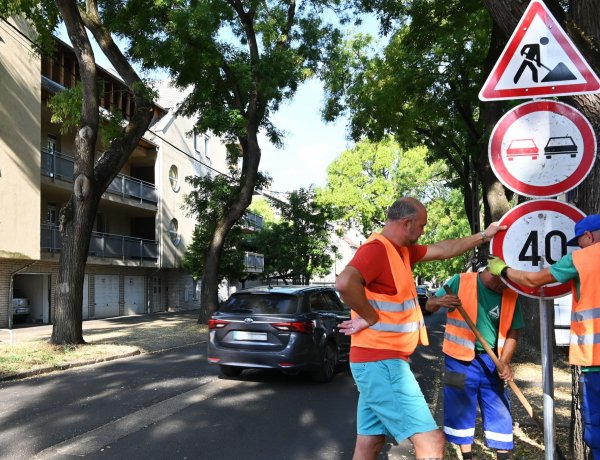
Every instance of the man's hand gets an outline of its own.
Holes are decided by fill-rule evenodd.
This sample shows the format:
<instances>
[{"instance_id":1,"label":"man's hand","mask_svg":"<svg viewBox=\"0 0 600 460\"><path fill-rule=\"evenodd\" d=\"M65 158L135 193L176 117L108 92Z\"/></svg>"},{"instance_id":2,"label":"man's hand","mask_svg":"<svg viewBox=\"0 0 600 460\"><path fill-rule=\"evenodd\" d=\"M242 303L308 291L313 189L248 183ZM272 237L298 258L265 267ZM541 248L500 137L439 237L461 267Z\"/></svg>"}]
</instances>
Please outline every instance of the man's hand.
<instances>
[{"instance_id":1,"label":"man's hand","mask_svg":"<svg viewBox=\"0 0 600 460\"><path fill-rule=\"evenodd\" d=\"M452 294L448 294L438 297L431 297L426 304L426 308L429 312L433 313L438 311L440 307L449 308L451 312L457 306L461 305L461 302L457 295Z\"/></svg>"},{"instance_id":2,"label":"man's hand","mask_svg":"<svg viewBox=\"0 0 600 460\"><path fill-rule=\"evenodd\" d=\"M501 258L497 257L493 256L495 257L491 257L488 263L488 268L491 274L497 276L501 276L502 270L508 265Z\"/></svg>"},{"instance_id":3,"label":"man's hand","mask_svg":"<svg viewBox=\"0 0 600 460\"><path fill-rule=\"evenodd\" d=\"M502 361L500 361L503 365L502 369L498 369L498 374L500 379L507 382L509 381L513 381L514 380L514 376L511 368L509 364Z\"/></svg>"},{"instance_id":4,"label":"man's hand","mask_svg":"<svg viewBox=\"0 0 600 460\"><path fill-rule=\"evenodd\" d=\"M483 233L487 239L491 239L494 235L500 231L503 231L507 229L507 225L499 225L498 222L492 222L484 231Z\"/></svg>"},{"instance_id":5,"label":"man's hand","mask_svg":"<svg viewBox=\"0 0 600 460\"><path fill-rule=\"evenodd\" d=\"M370 326L367 321L358 315L357 317L341 322L338 327L338 330L342 333L346 335L350 335L354 334Z\"/></svg>"}]
</instances>

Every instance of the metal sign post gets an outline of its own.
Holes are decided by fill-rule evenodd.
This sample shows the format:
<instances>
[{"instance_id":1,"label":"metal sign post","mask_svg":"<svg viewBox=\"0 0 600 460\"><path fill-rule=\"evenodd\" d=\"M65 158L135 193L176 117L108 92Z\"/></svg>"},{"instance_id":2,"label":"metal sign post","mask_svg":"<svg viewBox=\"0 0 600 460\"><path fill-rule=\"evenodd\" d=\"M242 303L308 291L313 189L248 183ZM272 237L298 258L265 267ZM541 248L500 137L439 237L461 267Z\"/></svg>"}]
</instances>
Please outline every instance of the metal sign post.
<instances>
[{"instance_id":1,"label":"metal sign post","mask_svg":"<svg viewBox=\"0 0 600 460\"><path fill-rule=\"evenodd\" d=\"M553 307L553 302L545 299L544 294L544 288L540 287L539 309L540 317L540 333L542 368L543 406L544 437L545 455L545 460L555 460L555 447L554 434L555 434L554 417L553 364L553 352L551 339L552 334L551 316L548 309ZM540 270L543 268L540 263Z\"/></svg>"}]
</instances>

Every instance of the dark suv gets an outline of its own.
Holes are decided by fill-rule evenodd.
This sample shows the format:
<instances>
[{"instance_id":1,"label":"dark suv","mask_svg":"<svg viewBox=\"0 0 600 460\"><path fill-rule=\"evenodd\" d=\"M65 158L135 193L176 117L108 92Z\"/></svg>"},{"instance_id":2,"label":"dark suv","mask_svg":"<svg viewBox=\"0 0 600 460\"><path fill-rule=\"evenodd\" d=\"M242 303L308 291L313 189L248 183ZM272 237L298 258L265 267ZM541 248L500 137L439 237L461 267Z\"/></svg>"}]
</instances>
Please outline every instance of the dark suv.
<instances>
[{"instance_id":1,"label":"dark suv","mask_svg":"<svg viewBox=\"0 0 600 460\"><path fill-rule=\"evenodd\" d=\"M318 286L273 286L245 289L232 294L229 298L209 320L208 361L219 365L222 373L229 377L239 376L244 369L255 368L273 368L292 374L305 370L311 372L314 380L326 382L331 380L339 363L348 361L350 338L339 332L338 327L339 323L350 318L350 310L343 305L333 288Z\"/></svg>"},{"instance_id":2,"label":"dark suv","mask_svg":"<svg viewBox=\"0 0 600 460\"><path fill-rule=\"evenodd\" d=\"M428 315L430 314L425 308L425 306L429 298L429 294L426 286L422 286L420 285L416 287L418 302L424 315Z\"/></svg>"}]
</instances>

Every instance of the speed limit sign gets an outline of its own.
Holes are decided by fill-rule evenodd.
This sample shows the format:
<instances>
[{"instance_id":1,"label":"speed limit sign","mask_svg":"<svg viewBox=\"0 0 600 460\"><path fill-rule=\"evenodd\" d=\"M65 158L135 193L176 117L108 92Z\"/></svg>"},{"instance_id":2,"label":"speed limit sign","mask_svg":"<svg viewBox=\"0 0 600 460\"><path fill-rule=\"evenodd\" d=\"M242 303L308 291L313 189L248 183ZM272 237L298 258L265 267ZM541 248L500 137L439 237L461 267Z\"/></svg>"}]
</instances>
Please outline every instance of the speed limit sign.
<instances>
[{"instance_id":1,"label":"speed limit sign","mask_svg":"<svg viewBox=\"0 0 600 460\"><path fill-rule=\"evenodd\" d=\"M513 208L500 219L499 224L507 226L507 230L497 233L493 238L490 244L492 254L502 258L510 267L520 270L529 271L538 271L556 262L563 256L577 248L567 246L567 242L574 237L574 225L586 215L575 207L566 203L554 200L546 200L542 199L525 202ZM543 296L547 298L560 297L570 292L570 284L553 283L544 287ZM529 288L507 281L510 287L520 293L529 297L542 297L540 288Z\"/></svg>"}]
</instances>

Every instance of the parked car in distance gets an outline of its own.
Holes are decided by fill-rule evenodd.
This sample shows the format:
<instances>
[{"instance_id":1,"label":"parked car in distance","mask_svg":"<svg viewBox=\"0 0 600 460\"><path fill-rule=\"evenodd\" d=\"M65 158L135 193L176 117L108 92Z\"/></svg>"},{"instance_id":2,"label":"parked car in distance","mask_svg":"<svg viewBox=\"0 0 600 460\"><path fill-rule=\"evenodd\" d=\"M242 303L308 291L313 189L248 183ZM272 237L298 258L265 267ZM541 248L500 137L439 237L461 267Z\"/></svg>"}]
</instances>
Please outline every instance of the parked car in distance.
<instances>
[{"instance_id":1,"label":"parked car in distance","mask_svg":"<svg viewBox=\"0 0 600 460\"><path fill-rule=\"evenodd\" d=\"M350 318L350 310L344 306L333 288L321 286L266 286L241 290L231 295L228 299L209 320L208 361L219 365L222 373L230 377L239 376L244 369L261 368L279 369L289 375L308 370L316 381L327 382L333 378L339 363L349 361L350 338L338 331L338 324Z\"/></svg>"},{"instance_id":2,"label":"parked car in distance","mask_svg":"<svg viewBox=\"0 0 600 460\"><path fill-rule=\"evenodd\" d=\"M12 311L14 316L24 316L30 314L30 304L29 300L21 291L17 289L13 289L12 304Z\"/></svg>"},{"instance_id":3,"label":"parked car in distance","mask_svg":"<svg viewBox=\"0 0 600 460\"><path fill-rule=\"evenodd\" d=\"M422 311L424 315L429 315L430 313L425 308L425 306L429 298L429 292L427 288L427 286L421 285L420 285L416 287L418 299L418 302Z\"/></svg>"}]
</instances>

